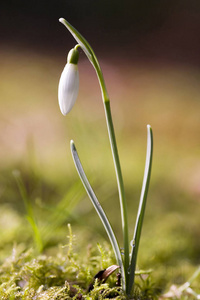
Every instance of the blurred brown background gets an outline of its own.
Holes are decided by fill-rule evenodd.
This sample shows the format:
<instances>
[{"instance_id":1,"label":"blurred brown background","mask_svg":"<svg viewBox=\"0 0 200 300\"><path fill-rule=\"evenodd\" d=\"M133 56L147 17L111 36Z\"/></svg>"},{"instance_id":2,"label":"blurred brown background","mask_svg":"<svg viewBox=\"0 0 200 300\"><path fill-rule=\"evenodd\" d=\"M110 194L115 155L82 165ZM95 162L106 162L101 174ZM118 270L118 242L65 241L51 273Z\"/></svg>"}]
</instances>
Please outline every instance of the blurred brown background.
<instances>
[{"instance_id":1,"label":"blurred brown background","mask_svg":"<svg viewBox=\"0 0 200 300\"><path fill-rule=\"evenodd\" d=\"M40 222L45 222L41 203L50 203L55 207L78 178L70 155L69 144L70 139L74 139L89 177L118 234L120 235L119 208L116 204L117 194L116 181L111 157L99 87L94 71L82 51L80 51L80 89L77 101L71 113L64 119L59 110L57 96L57 88L60 75L65 64L68 51L75 45L74 40L63 25L58 22L59 17L64 17L85 36L92 46L102 67L111 101L112 110L128 201L130 230L131 235L134 225L144 168L146 141L146 125L151 124L154 134L154 152L153 169L140 255L143 266L149 267L156 266L164 268L168 263L168 273L173 283L172 272L180 283L184 271L186 280L199 263L200 235L199 227L200 167L200 0L141 0L109 1L105 0L85 1L81 0L27 1L11 1L7 0L0 3L0 172L0 194L1 210L7 221L0 222L0 228L4 235L2 250L11 248L13 240L19 235L21 222L27 230L23 203L12 174L13 169L20 170L29 196L36 208ZM50 229L54 245L65 239L67 222L71 222L75 230L84 241L93 240L94 234L99 239L105 232L83 190L72 219L64 216L60 223L61 237ZM14 220L13 215L21 219L14 224L10 236L7 232L10 219ZM20 234L19 240L26 236L25 242L30 241L30 231L26 235ZM51 214L46 211L47 220ZM86 232L80 236L80 229ZM191 269L187 270L190 259Z\"/></svg>"},{"instance_id":2,"label":"blurred brown background","mask_svg":"<svg viewBox=\"0 0 200 300\"><path fill-rule=\"evenodd\" d=\"M118 1L108 1L104 0L98 1L82 1L78 0L70 1L66 0L52 1L1 1L0 19L1 25L1 44L7 44L13 47L23 47L51 52L64 51L68 41L65 29L61 27L57 21L61 16L66 18L87 37L96 48L104 53L114 53L118 54L121 50L125 55L130 55L129 59L144 59L153 60L157 62L162 61L178 63L191 64L199 67L200 61L200 4L198 0L168 0L136 1L132 0Z\"/></svg>"}]
</instances>

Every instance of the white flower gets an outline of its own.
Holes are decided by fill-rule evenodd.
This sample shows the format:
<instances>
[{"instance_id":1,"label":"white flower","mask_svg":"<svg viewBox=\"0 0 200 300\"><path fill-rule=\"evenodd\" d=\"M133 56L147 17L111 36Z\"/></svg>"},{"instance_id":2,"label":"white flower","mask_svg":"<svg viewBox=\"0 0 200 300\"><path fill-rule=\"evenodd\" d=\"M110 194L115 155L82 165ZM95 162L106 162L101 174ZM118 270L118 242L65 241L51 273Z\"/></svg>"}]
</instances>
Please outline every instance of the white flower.
<instances>
[{"instance_id":1,"label":"white flower","mask_svg":"<svg viewBox=\"0 0 200 300\"><path fill-rule=\"evenodd\" d=\"M58 90L58 98L60 109L63 115L65 115L70 112L70 111L74 105L78 95L79 85L79 80L78 65L77 67L78 60L77 55L78 57L78 52L76 49L72 49L69 53L68 57L68 61L66 65L65 66L60 78Z\"/></svg>"}]
</instances>

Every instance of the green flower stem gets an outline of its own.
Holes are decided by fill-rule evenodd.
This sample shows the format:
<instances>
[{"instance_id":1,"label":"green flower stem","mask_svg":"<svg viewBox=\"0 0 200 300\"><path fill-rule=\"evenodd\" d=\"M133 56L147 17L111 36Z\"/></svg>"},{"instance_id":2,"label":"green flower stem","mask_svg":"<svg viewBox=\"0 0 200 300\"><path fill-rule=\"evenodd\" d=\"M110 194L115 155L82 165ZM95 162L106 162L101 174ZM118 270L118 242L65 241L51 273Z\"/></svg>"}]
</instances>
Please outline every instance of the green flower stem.
<instances>
[{"instance_id":1,"label":"green flower stem","mask_svg":"<svg viewBox=\"0 0 200 300\"><path fill-rule=\"evenodd\" d=\"M128 279L129 255L129 249L128 228L128 224L126 204L125 197L124 187L122 175L119 158L113 125L110 107L110 102L109 98L105 84L103 74L96 56L93 50L90 45L82 35L68 22L65 19L61 18L58 20L68 29L80 46L85 53L95 70L98 78L101 90L103 103L104 103L105 114L106 114L107 125L109 136L111 147L115 169L117 180L119 195L121 212L122 224L124 243L124 265L126 280L126 284L128 283Z\"/></svg>"},{"instance_id":2,"label":"green flower stem","mask_svg":"<svg viewBox=\"0 0 200 300\"><path fill-rule=\"evenodd\" d=\"M110 101L104 102L104 107L105 111L108 130L111 147L114 163L117 180L119 194L120 202L121 216L123 233L124 245L124 265L126 276L126 283L128 283L128 279L129 255L129 244L128 225L127 208L125 196L125 192L124 187L122 174L120 164L118 152L115 135L110 106L110 102L108 102Z\"/></svg>"},{"instance_id":3,"label":"green flower stem","mask_svg":"<svg viewBox=\"0 0 200 300\"><path fill-rule=\"evenodd\" d=\"M106 118L107 126L112 153L115 169L117 181L119 195L120 203L121 215L123 235L124 245L124 264L126 280L126 284L128 284L128 280L129 256L129 241L128 226L127 207L126 203L124 185L123 180L120 163L114 129L112 118L111 110L110 106L110 102L105 84L104 78L99 64L96 57L94 53L93 54L94 58L93 65L97 75L99 82L102 94L102 99L103 101Z\"/></svg>"},{"instance_id":4,"label":"green flower stem","mask_svg":"<svg viewBox=\"0 0 200 300\"><path fill-rule=\"evenodd\" d=\"M111 110L110 106L110 102L106 88L105 83L101 69L99 65L99 64L94 63L93 65L97 74L102 94L102 99L103 101L106 118L107 127L108 131L111 148L114 163L116 176L117 180L118 189L120 202L121 216L123 234L124 248L124 265L125 273L126 287L127 289L128 279L129 257L129 243L128 224L127 207L126 203L124 185L123 180L120 163L114 129L112 118ZM95 63L96 61L98 59L95 59Z\"/></svg>"}]
</instances>

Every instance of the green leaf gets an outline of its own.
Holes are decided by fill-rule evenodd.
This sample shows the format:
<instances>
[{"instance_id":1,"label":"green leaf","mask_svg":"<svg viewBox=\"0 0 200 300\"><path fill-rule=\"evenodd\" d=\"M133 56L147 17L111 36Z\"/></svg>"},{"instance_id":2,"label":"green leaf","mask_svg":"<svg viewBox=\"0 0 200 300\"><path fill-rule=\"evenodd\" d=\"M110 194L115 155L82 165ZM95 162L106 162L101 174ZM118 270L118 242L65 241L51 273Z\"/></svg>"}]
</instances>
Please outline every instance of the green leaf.
<instances>
[{"instance_id":1,"label":"green leaf","mask_svg":"<svg viewBox=\"0 0 200 300\"><path fill-rule=\"evenodd\" d=\"M112 228L103 209L96 196L88 180L84 171L77 152L75 145L73 141L71 141L71 151L75 166L85 189L90 199L100 218L107 233L113 248L116 258L117 262L121 269L122 277L122 281L123 289L125 289L125 279L124 268L121 254L119 246L116 238Z\"/></svg>"},{"instance_id":2,"label":"green leaf","mask_svg":"<svg viewBox=\"0 0 200 300\"><path fill-rule=\"evenodd\" d=\"M138 251L140 238L142 229L143 222L145 210L148 191L150 180L152 162L153 152L153 135L152 130L150 125L148 125L147 128L147 143L146 160L144 173L143 182L141 193L139 206L138 210L137 217L134 234L132 244L131 260L130 264L130 268L129 272L130 274L129 278L129 282L127 294L130 294L134 281L135 272L136 266L137 255Z\"/></svg>"}]
</instances>

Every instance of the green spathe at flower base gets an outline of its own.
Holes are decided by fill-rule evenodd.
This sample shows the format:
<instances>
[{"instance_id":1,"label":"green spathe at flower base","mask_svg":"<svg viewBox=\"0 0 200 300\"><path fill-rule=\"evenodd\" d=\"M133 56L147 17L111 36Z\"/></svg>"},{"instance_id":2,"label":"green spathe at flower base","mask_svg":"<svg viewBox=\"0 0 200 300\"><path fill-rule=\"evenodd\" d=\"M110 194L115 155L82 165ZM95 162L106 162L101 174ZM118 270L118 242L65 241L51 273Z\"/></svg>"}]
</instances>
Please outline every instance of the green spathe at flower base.
<instances>
[{"instance_id":1,"label":"green spathe at flower base","mask_svg":"<svg viewBox=\"0 0 200 300\"><path fill-rule=\"evenodd\" d=\"M79 57L79 53L77 49L74 48L69 51L67 59L67 63L65 66L60 78L58 90L58 97L60 109L63 115L65 115L70 112L76 101L78 95L79 87L79 80L78 65L77 67Z\"/></svg>"},{"instance_id":2,"label":"green spathe at flower base","mask_svg":"<svg viewBox=\"0 0 200 300\"><path fill-rule=\"evenodd\" d=\"M76 47L72 49L71 49L68 54L67 59L67 63L75 64L76 65L78 64L79 56L79 52L76 48Z\"/></svg>"},{"instance_id":3,"label":"green spathe at flower base","mask_svg":"<svg viewBox=\"0 0 200 300\"><path fill-rule=\"evenodd\" d=\"M116 258L118 265L120 266L122 279L122 288L129 297L131 294L134 281L134 277L136 266L136 261L144 216L151 171L153 148L153 135L150 125L147 126L147 144L146 161L143 182L139 206L137 220L135 226L131 255L129 258L129 245L128 222L127 212L123 180L119 158L117 146L111 112L110 103L103 76L99 63L94 52L89 44L81 34L68 22L65 19L61 18L59 20L71 33L78 43L77 47L81 47L92 64L96 72L99 82L102 94L102 98L105 112L108 132L109 136L113 159L117 181L118 187L122 224L124 243L124 251L123 259L117 240L110 224L96 196L93 191L84 171L73 142L71 142L71 150L75 165L81 180L103 224L110 239ZM71 103L67 108L67 113L73 108L74 103ZM69 81L71 80L67 77ZM62 104L67 102L63 102Z\"/></svg>"}]
</instances>

